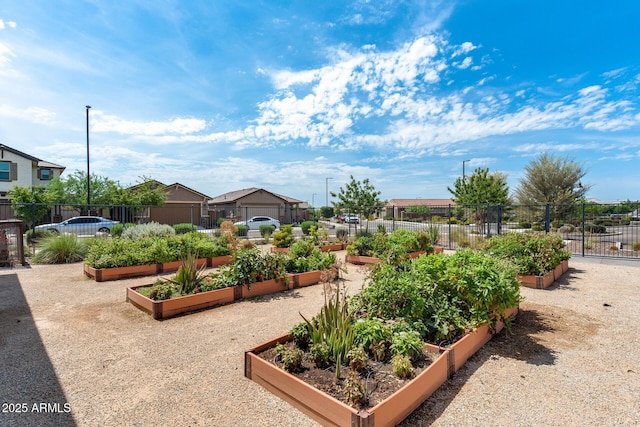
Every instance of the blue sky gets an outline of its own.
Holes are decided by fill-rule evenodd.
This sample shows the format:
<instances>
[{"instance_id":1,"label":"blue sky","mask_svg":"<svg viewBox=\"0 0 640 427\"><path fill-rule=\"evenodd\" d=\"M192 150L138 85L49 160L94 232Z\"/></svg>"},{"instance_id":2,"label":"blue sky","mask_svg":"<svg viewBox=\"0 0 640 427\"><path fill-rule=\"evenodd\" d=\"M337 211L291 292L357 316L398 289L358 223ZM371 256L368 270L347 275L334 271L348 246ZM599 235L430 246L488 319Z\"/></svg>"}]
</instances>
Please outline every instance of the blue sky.
<instances>
[{"instance_id":1,"label":"blue sky","mask_svg":"<svg viewBox=\"0 0 640 427\"><path fill-rule=\"evenodd\" d=\"M168 184L178 182L213 197L225 192L254 186L324 206L327 188L335 192L353 176L360 181L366 178L387 198L449 198L448 188L462 173L463 160L468 174L478 166L505 173L512 191L520 183L523 168L544 151L580 162L588 172L583 183L593 186L588 195L604 201L640 199L640 4L637 0L562 2L547 0L473 0L244 1L68 0L3 0L0 4L0 143L67 167L66 173L86 169L86 105L90 105L91 172L131 185L145 175Z\"/></svg>"}]
</instances>

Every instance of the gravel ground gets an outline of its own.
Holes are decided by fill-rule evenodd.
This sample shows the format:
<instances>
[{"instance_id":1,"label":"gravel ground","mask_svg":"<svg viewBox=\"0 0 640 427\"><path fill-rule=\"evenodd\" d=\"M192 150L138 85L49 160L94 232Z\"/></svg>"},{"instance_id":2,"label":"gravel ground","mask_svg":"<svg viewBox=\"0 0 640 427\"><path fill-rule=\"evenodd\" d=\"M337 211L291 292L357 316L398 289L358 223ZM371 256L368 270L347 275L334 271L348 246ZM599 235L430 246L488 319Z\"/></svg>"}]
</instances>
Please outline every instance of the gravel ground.
<instances>
[{"instance_id":1,"label":"gravel ground","mask_svg":"<svg viewBox=\"0 0 640 427\"><path fill-rule=\"evenodd\" d=\"M299 313L313 316L324 302L322 286L314 286L195 313L159 322L125 302L125 287L153 281L149 277L98 283L82 276L82 264L54 266L34 266L0 270L0 426L312 426L316 424L299 411L243 376L243 351L283 333L301 319ZM640 264L577 258L570 261L570 271L548 290L522 289L521 312L510 333L501 332L466 363L461 370L403 422L402 426L443 425L601 426L640 425L640 351L637 346L637 328L640 323ZM345 283L350 293L359 290L365 269L350 265Z\"/></svg>"}]
</instances>

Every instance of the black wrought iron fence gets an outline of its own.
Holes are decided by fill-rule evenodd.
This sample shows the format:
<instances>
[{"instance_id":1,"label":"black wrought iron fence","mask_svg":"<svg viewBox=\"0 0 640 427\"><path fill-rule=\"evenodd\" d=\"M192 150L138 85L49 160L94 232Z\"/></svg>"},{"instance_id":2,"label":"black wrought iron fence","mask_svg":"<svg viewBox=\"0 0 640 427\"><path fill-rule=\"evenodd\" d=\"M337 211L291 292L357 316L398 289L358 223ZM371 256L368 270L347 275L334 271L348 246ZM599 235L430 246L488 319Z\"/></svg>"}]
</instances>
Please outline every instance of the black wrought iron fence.
<instances>
[{"instance_id":1,"label":"black wrought iron fence","mask_svg":"<svg viewBox=\"0 0 640 427\"><path fill-rule=\"evenodd\" d=\"M465 247L480 248L488 238L495 234L533 231L560 234L573 255L640 258L640 219L638 214L640 203L626 204L623 212L620 205L584 203L572 205L496 205L492 204L424 206L412 208L408 206L377 209L358 207L343 209L333 217L323 219L334 230L340 227L348 228L350 236L362 231L375 232L381 230L388 232L398 229L437 229L439 236L438 244L450 249ZM90 221L85 217L93 216L116 222L138 224L152 222L171 225L190 223L201 229L216 229L223 220L247 225L256 230L261 223L294 224L311 219L320 219L320 212L297 207L285 206L274 207L246 206L218 208L199 204L166 205L155 207L97 205L85 206L71 206L28 204L16 206L6 203L0 205L0 220L23 219L25 231L41 225L67 223L56 230L91 235L111 226Z\"/></svg>"}]
</instances>

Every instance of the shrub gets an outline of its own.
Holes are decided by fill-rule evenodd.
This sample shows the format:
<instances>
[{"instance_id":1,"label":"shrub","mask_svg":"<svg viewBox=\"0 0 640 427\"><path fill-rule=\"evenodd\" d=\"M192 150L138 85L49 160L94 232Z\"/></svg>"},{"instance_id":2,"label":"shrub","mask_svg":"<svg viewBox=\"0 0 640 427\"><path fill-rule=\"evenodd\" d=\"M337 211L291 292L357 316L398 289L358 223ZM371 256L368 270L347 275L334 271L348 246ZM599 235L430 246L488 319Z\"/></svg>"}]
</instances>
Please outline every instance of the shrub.
<instances>
[{"instance_id":1,"label":"shrub","mask_svg":"<svg viewBox=\"0 0 640 427\"><path fill-rule=\"evenodd\" d=\"M324 368L329 365L330 355L330 349L328 345L324 342L320 342L312 345L309 351L311 358L316 366L316 367L320 368Z\"/></svg>"},{"instance_id":2,"label":"shrub","mask_svg":"<svg viewBox=\"0 0 640 427\"><path fill-rule=\"evenodd\" d=\"M366 404L367 398L365 386L363 382L360 378L356 373L352 372L347 377L344 382L343 391L349 403L355 406L360 406Z\"/></svg>"},{"instance_id":3,"label":"shrub","mask_svg":"<svg viewBox=\"0 0 640 427\"><path fill-rule=\"evenodd\" d=\"M589 223L587 223L583 226L585 227L585 232L587 232L595 234L601 234L606 233L606 227L603 225L597 225Z\"/></svg>"},{"instance_id":4,"label":"shrub","mask_svg":"<svg viewBox=\"0 0 640 427\"><path fill-rule=\"evenodd\" d=\"M531 228L534 231L544 231L544 226L541 224L533 224Z\"/></svg>"},{"instance_id":5,"label":"shrub","mask_svg":"<svg viewBox=\"0 0 640 427\"><path fill-rule=\"evenodd\" d=\"M415 331L411 331L407 332L403 331L392 336L392 342L391 349L395 356L399 354L406 356L412 360L416 360L421 355L424 344L419 333Z\"/></svg>"},{"instance_id":6,"label":"shrub","mask_svg":"<svg viewBox=\"0 0 640 427\"><path fill-rule=\"evenodd\" d=\"M386 349L391 336L391 330L381 318L361 318L356 321L354 327L355 338L354 340L355 344L361 346L368 351L374 358L374 359L379 361L384 359Z\"/></svg>"},{"instance_id":7,"label":"shrub","mask_svg":"<svg viewBox=\"0 0 640 427\"><path fill-rule=\"evenodd\" d=\"M316 231L318 228L318 223L314 221L303 221L301 224L301 228L304 235L309 235L309 234L311 227L316 227Z\"/></svg>"},{"instance_id":8,"label":"shrub","mask_svg":"<svg viewBox=\"0 0 640 427\"><path fill-rule=\"evenodd\" d=\"M127 228L125 228L122 234L122 238L127 238L131 240L140 240L147 237L165 237L175 235L176 231L171 226L164 224L160 224L156 222L149 222L151 223L142 224Z\"/></svg>"},{"instance_id":9,"label":"shrub","mask_svg":"<svg viewBox=\"0 0 640 427\"><path fill-rule=\"evenodd\" d=\"M176 234L184 234L197 231L197 227L194 225L190 223L181 223L179 224L174 224L173 227L174 231L175 230Z\"/></svg>"},{"instance_id":10,"label":"shrub","mask_svg":"<svg viewBox=\"0 0 640 427\"><path fill-rule=\"evenodd\" d=\"M36 244L39 241L55 235L52 231L45 229L30 229L25 233L26 241L28 245Z\"/></svg>"},{"instance_id":11,"label":"shrub","mask_svg":"<svg viewBox=\"0 0 640 427\"><path fill-rule=\"evenodd\" d=\"M172 295L176 292L175 288L169 283L160 283L153 284L149 292L148 297L153 300L165 300L170 299Z\"/></svg>"},{"instance_id":12,"label":"shrub","mask_svg":"<svg viewBox=\"0 0 640 427\"><path fill-rule=\"evenodd\" d=\"M245 225L237 225L236 228L237 229L236 236L240 237L244 237L248 236L249 227Z\"/></svg>"},{"instance_id":13,"label":"shrub","mask_svg":"<svg viewBox=\"0 0 640 427\"><path fill-rule=\"evenodd\" d=\"M347 357L349 361L349 365L353 370L359 371L363 369L367 366L368 358L367 352L365 351L363 347L359 346L355 346L347 353Z\"/></svg>"},{"instance_id":14,"label":"shrub","mask_svg":"<svg viewBox=\"0 0 640 427\"><path fill-rule=\"evenodd\" d=\"M408 378L411 374L413 367L411 361L408 357L401 354L397 354L397 355L393 357L391 362L394 374L399 378L403 379Z\"/></svg>"},{"instance_id":15,"label":"shrub","mask_svg":"<svg viewBox=\"0 0 640 427\"><path fill-rule=\"evenodd\" d=\"M259 231L261 236L266 239L274 232L276 226L265 224L259 226Z\"/></svg>"},{"instance_id":16,"label":"shrub","mask_svg":"<svg viewBox=\"0 0 640 427\"><path fill-rule=\"evenodd\" d=\"M273 245L277 247L289 247L293 243L295 239L293 235L293 229L292 225L282 225L279 230L272 234Z\"/></svg>"},{"instance_id":17,"label":"shrub","mask_svg":"<svg viewBox=\"0 0 640 427\"><path fill-rule=\"evenodd\" d=\"M42 242L33 258L33 263L52 264L71 263L81 261L87 253L88 247L86 241L78 238L75 234L61 234L45 238Z\"/></svg>"},{"instance_id":18,"label":"shrub","mask_svg":"<svg viewBox=\"0 0 640 427\"><path fill-rule=\"evenodd\" d=\"M386 234L386 227L382 224L378 224L377 229L377 233L384 234Z\"/></svg>"},{"instance_id":19,"label":"shrub","mask_svg":"<svg viewBox=\"0 0 640 427\"><path fill-rule=\"evenodd\" d=\"M571 233L575 231L575 227L573 225L569 224L564 224L558 228L558 232L563 233Z\"/></svg>"},{"instance_id":20,"label":"shrub","mask_svg":"<svg viewBox=\"0 0 640 427\"><path fill-rule=\"evenodd\" d=\"M349 236L349 232L347 228L342 227L338 227L336 230L336 237L339 241L346 242Z\"/></svg>"},{"instance_id":21,"label":"shrub","mask_svg":"<svg viewBox=\"0 0 640 427\"><path fill-rule=\"evenodd\" d=\"M297 372L301 370L302 366L302 358L303 354L301 350L297 348L286 349L282 344L278 344L275 349L277 356L277 360L283 363L283 369L289 372Z\"/></svg>"},{"instance_id":22,"label":"shrub","mask_svg":"<svg viewBox=\"0 0 640 427\"><path fill-rule=\"evenodd\" d=\"M291 329L289 333L292 337L294 342L298 348L307 349L309 344L310 338L308 326L305 322L300 322Z\"/></svg>"},{"instance_id":23,"label":"shrub","mask_svg":"<svg viewBox=\"0 0 640 427\"><path fill-rule=\"evenodd\" d=\"M110 235L113 237L121 237L124 230L128 228L135 227L135 224L131 223L127 223L123 224L122 223L118 223L118 224L113 225L110 230Z\"/></svg>"},{"instance_id":24,"label":"shrub","mask_svg":"<svg viewBox=\"0 0 640 427\"><path fill-rule=\"evenodd\" d=\"M519 224L519 227L524 229L528 229L532 228L532 225L530 221L522 220L520 220L518 226Z\"/></svg>"}]
</instances>

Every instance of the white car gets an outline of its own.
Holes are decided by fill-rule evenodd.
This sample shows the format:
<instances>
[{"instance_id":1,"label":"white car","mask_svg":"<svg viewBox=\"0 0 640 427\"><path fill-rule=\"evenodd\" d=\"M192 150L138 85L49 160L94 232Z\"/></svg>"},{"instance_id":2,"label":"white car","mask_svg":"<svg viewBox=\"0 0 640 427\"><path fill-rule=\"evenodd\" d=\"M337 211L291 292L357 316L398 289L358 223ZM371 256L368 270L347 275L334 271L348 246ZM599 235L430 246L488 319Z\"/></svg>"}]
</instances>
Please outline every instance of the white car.
<instances>
[{"instance_id":1,"label":"white car","mask_svg":"<svg viewBox=\"0 0 640 427\"><path fill-rule=\"evenodd\" d=\"M58 223L54 223L35 226L35 230L48 230L57 233L69 233L87 235L94 235L98 232L110 233L111 229L114 225L119 224L119 221L115 221L95 216L77 216Z\"/></svg>"},{"instance_id":2,"label":"white car","mask_svg":"<svg viewBox=\"0 0 640 427\"><path fill-rule=\"evenodd\" d=\"M236 226L241 225L248 226L250 230L258 230L261 225L270 225L274 227L274 230L280 228L280 222L277 220L267 216L255 216L245 221L240 221L235 223Z\"/></svg>"}]
</instances>

